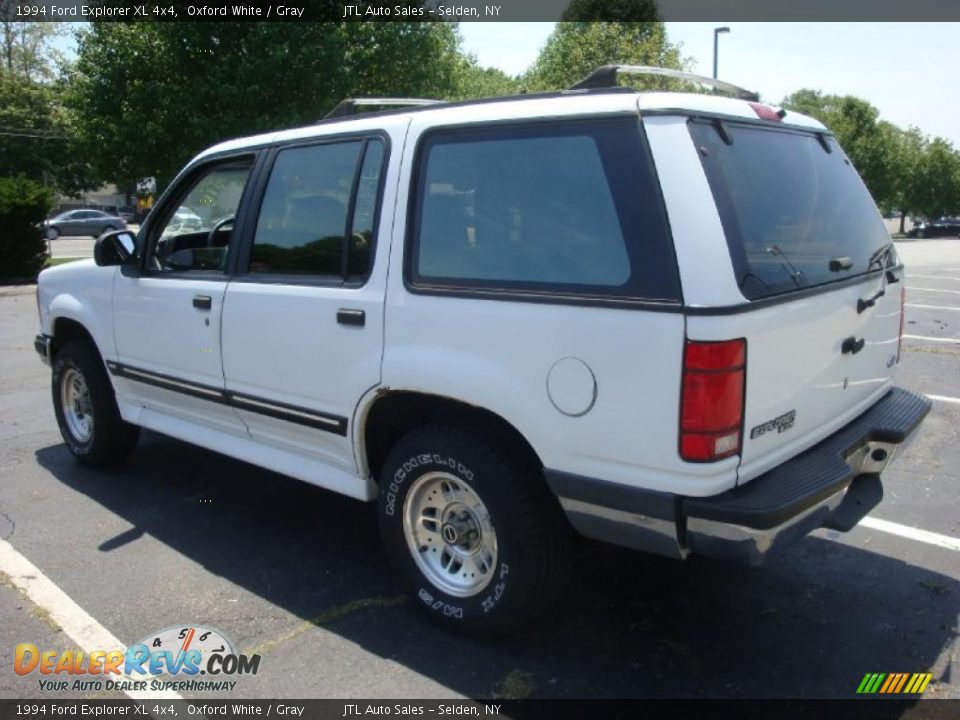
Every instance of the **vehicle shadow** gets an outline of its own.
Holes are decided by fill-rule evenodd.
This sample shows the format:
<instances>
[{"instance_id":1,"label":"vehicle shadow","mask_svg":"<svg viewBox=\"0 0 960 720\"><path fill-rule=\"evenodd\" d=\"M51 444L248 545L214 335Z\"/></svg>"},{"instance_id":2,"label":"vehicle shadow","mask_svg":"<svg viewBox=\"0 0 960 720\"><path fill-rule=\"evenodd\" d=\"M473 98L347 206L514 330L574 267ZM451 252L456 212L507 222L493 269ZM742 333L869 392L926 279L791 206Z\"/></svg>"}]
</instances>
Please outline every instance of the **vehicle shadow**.
<instances>
[{"instance_id":1,"label":"vehicle shadow","mask_svg":"<svg viewBox=\"0 0 960 720\"><path fill-rule=\"evenodd\" d=\"M110 553L147 534L215 574L283 609L468 697L608 698L613 697L851 697L866 672L927 672L957 636L960 584L955 579L885 556L812 536L786 552L777 563L756 569L710 561L674 562L584 541L579 545L572 583L553 610L514 637L497 640L462 639L435 626L401 595L388 570L380 548L374 508L187 444L145 431L138 451L124 467L105 473L78 467L61 444L36 451L38 462L63 483L128 521L134 527L83 551L95 562L97 553ZM949 665L931 684L956 695L957 679L949 677ZM283 643L260 645L265 658L283 652ZM309 696L309 687L299 686L297 696ZM204 617L176 619L204 623Z\"/></svg>"}]
</instances>

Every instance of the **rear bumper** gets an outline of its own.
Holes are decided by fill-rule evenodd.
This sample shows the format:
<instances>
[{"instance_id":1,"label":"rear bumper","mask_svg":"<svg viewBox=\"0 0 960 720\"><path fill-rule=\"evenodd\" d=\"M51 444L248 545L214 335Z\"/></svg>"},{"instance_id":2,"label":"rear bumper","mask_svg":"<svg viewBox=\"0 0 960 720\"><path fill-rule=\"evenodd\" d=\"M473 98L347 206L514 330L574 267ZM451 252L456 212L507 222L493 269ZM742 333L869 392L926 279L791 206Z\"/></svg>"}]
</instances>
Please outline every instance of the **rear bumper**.
<instances>
[{"instance_id":1,"label":"rear bumper","mask_svg":"<svg viewBox=\"0 0 960 720\"><path fill-rule=\"evenodd\" d=\"M930 400L900 388L895 388L852 422L808 450L746 484L716 496L698 498L648 491L547 470L546 477L574 527L587 536L642 550L678 557L693 553L760 564L769 553L788 545L820 526L849 531L883 498L879 475L896 450L916 428L930 409Z\"/></svg>"}]
</instances>

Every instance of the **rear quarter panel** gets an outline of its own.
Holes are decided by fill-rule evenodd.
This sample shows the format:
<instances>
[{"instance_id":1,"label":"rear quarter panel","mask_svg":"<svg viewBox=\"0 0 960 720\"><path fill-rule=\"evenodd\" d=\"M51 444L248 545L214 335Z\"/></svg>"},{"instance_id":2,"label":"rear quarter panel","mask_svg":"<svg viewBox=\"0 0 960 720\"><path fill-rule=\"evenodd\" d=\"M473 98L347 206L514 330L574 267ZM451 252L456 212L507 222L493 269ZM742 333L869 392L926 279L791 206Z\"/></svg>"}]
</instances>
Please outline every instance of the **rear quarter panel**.
<instances>
[{"instance_id":1,"label":"rear quarter panel","mask_svg":"<svg viewBox=\"0 0 960 720\"><path fill-rule=\"evenodd\" d=\"M508 421L526 438L547 468L637 487L691 495L712 495L735 484L737 458L710 464L682 463L677 448L680 382L685 319L682 313L555 303L424 294L406 287L403 274L407 220L414 153L422 128L414 123L406 140L394 220L385 319L383 385L393 390L409 390L448 397L490 410ZM596 383L595 399L589 411L575 417L559 412L548 393L548 378L553 367L564 358L577 358L588 366ZM569 110L580 112L580 98Z\"/></svg>"}]
</instances>

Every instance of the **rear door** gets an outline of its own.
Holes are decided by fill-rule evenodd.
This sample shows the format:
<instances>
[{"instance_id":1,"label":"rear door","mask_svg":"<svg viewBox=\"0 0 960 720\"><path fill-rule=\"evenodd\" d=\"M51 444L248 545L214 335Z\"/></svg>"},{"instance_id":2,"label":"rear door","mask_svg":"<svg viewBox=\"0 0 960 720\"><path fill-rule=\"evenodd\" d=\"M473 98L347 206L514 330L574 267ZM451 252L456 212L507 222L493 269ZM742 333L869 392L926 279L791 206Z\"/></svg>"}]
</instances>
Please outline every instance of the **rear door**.
<instances>
[{"instance_id":1,"label":"rear door","mask_svg":"<svg viewBox=\"0 0 960 720\"><path fill-rule=\"evenodd\" d=\"M227 391L251 435L260 442L335 464L350 472L356 472L349 420L363 394L379 383L383 338L383 291L386 275L385 261L375 263L381 217L390 222L392 213L380 207L387 161L387 136L375 133L278 147L273 151L262 199L249 220L255 228L240 271L227 288L222 321L223 367Z\"/></svg>"},{"instance_id":2,"label":"rear door","mask_svg":"<svg viewBox=\"0 0 960 720\"><path fill-rule=\"evenodd\" d=\"M877 399L889 385L897 362L901 311L902 269L876 206L845 154L828 134L743 123L694 120L688 123L720 215L737 284L747 303L738 307L693 309L688 320L688 335L694 339L710 339L714 336L745 337L747 342L747 375L741 481L757 475L845 424Z\"/></svg>"}]
</instances>

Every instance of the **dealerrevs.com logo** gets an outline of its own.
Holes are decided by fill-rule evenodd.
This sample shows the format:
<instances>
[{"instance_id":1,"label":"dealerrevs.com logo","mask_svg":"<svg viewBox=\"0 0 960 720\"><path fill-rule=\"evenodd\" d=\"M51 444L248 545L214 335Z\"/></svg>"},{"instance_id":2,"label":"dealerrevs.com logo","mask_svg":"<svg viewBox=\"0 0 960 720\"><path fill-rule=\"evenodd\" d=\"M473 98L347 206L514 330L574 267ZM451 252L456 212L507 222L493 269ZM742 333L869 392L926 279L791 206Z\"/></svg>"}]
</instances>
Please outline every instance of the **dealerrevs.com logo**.
<instances>
[{"instance_id":1,"label":"dealerrevs.com logo","mask_svg":"<svg viewBox=\"0 0 960 720\"><path fill-rule=\"evenodd\" d=\"M86 653L80 650L42 650L32 643L21 643L15 647L14 670L20 676L38 675L39 690L49 692L78 691L131 691L154 690L193 691L231 691L237 684L236 676L257 675L261 659L259 654L247 655L236 653L230 641L219 631L197 626L169 627L123 649L103 649Z\"/></svg>"}]
</instances>

